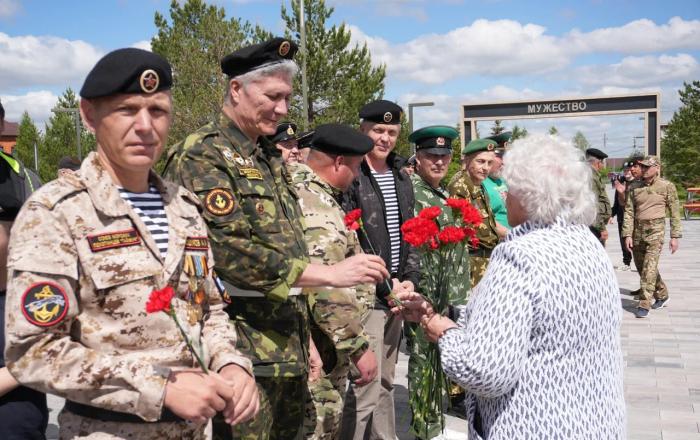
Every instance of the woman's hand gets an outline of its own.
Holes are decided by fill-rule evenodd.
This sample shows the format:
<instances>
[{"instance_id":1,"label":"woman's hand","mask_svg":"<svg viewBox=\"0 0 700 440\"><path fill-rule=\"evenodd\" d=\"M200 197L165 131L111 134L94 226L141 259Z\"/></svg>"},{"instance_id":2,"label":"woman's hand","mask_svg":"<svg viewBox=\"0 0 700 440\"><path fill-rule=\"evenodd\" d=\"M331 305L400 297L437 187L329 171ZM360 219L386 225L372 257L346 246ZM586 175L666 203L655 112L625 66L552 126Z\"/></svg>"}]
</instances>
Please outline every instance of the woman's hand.
<instances>
[{"instance_id":1,"label":"woman's hand","mask_svg":"<svg viewBox=\"0 0 700 440\"><path fill-rule=\"evenodd\" d=\"M390 299L389 302L392 307L391 311L395 314L401 314L406 321L418 322L426 315L431 316L434 312L430 303L421 295L415 292L403 291L395 294L401 302L402 306L396 306Z\"/></svg>"},{"instance_id":2,"label":"woman's hand","mask_svg":"<svg viewBox=\"0 0 700 440\"><path fill-rule=\"evenodd\" d=\"M433 314L430 316L426 315L421 318L420 322L427 339L432 342L437 342L439 338L443 335L445 331L451 328L455 328L458 326L450 319L438 314Z\"/></svg>"}]
</instances>

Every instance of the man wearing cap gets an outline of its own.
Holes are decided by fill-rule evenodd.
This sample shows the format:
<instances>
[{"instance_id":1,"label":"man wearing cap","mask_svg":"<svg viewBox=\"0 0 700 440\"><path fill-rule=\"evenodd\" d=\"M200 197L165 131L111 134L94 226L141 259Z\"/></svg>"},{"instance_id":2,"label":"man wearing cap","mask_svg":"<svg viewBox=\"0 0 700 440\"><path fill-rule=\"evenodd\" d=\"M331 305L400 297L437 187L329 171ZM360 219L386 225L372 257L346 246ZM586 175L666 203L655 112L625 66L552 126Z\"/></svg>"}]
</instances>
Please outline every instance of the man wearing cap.
<instances>
[{"instance_id":1,"label":"man wearing cap","mask_svg":"<svg viewBox=\"0 0 700 440\"><path fill-rule=\"evenodd\" d=\"M45 394L19 384L11 374L5 364L4 354L5 342L4 330L5 326L5 309L7 278L7 262L10 231L20 208L33 191L40 187L39 177L27 168L18 160L0 150L0 421L0 439L44 439L48 420L48 411ZM0 135L3 131L5 111L0 102Z\"/></svg>"},{"instance_id":2,"label":"man wearing cap","mask_svg":"<svg viewBox=\"0 0 700 440\"><path fill-rule=\"evenodd\" d=\"M363 250L368 253L376 252L382 257L391 274L391 290L407 289L413 291L420 278L420 260L417 250L402 240L400 229L401 224L414 216L414 195L410 177L401 170L406 160L393 153L399 133L402 110L397 104L384 100L377 100L367 104L360 109L360 131L371 138L374 145L361 164L359 176L344 195L343 207L346 211L361 208L363 225L367 235L361 233L359 238ZM365 328L370 337L370 347L377 355L380 374L369 384L361 388L351 382L344 410L341 439L392 439L396 438L393 392L394 375L402 329L401 318L392 314L387 303L389 288L384 281L376 285L376 301L365 323Z\"/></svg>"},{"instance_id":3,"label":"man wearing cap","mask_svg":"<svg viewBox=\"0 0 700 440\"><path fill-rule=\"evenodd\" d=\"M632 253L627 249L624 238L622 234L627 187L631 184L634 179L631 169L634 161L628 161L623 164L623 172L621 176L615 176L612 183L615 189L615 196L611 212L612 216L616 218L618 227L618 233L623 256L623 261L621 266L616 266L616 270L627 271L631 270L630 266L632 259Z\"/></svg>"},{"instance_id":4,"label":"man wearing cap","mask_svg":"<svg viewBox=\"0 0 700 440\"><path fill-rule=\"evenodd\" d=\"M348 376L352 361L356 385L363 385L375 378L377 366L375 355L369 348L369 341L362 324L374 303L375 284L362 284L354 287L342 288L323 287L304 289L308 297L311 320L311 334L323 361L324 375L309 384L310 395L307 404L305 437L316 439L333 439L338 437ZM337 201L359 173L359 168L364 156L373 146L372 140L349 126L338 124L328 124L317 127L312 140L307 165L299 163L290 165L294 186L304 217L304 230L311 263L331 265L362 252L355 231L347 228L344 221L345 214Z\"/></svg>"},{"instance_id":5,"label":"man wearing cap","mask_svg":"<svg viewBox=\"0 0 700 440\"><path fill-rule=\"evenodd\" d=\"M288 122L284 122L279 124L278 125L275 134L270 139L282 154L282 158L285 164L300 162L303 162L303 158L298 143L297 132L297 128L296 124Z\"/></svg>"},{"instance_id":6,"label":"man wearing cap","mask_svg":"<svg viewBox=\"0 0 700 440\"><path fill-rule=\"evenodd\" d=\"M660 163L656 156L647 156L639 162L642 170L642 182L633 186L629 191L625 207L625 214L622 234L625 238L626 247L632 252L635 264L640 275L640 301L636 314L636 318L647 318L650 308L656 309L663 308L668 304L669 296L667 288L658 271L658 262L663 245L665 233L665 214L670 211L670 249L672 254L678 250L678 240L681 236L680 209L676 188L673 184L659 176ZM652 297L656 299L652 306Z\"/></svg>"},{"instance_id":7,"label":"man wearing cap","mask_svg":"<svg viewBox=\"0 0 700 440\"><path fill-rule=\"evenodd\" d=\"M493 164L488 177L484 180L483 185L489 197L489 202L497 224L497 229L500 237L504 237L510 228L507 217L507 211L505 201L508 189L506 182L501 177L503 163L503 159L506 149L506 145L512 136L512 132L504 132L497 135L490 136L485 139L490 139L497 143L494 151L495 155Z\"/></svg>"},{"instance_id":8,"label":"man wearing cap","mask_svg":"<svg viewBox=\"0 0 700 440\"><path fill-rule=\"evenodd\" d=\"M495 159L495 151L496 143L491 139L476 139L469 142L462 150L462 169L454 175L448 186L450 196L469 200L479 211L482 217L482 223L477 227L478 248L469 250L470 258L470 280L472 288L480 281L485 272L493 249L499 241L499 230L492 212L487 194L483 186L483 181L487 178Z\"/></svg>"},{"instance_id":9,"label":"man wearing cap","mask_svg":"<svg viewBox=\"0 0 700 440\"><path fill-rule=\"evenodd\" d=\"M84 123L96 136L97 150L87 156L78 172L64 174L32 195L19 213L10 242L6 356L9 370L21 384L66 398L66 405L59 416L60 439L89 435L95 438L205 438L204 423L221 410L229 423L240 423L256 415L258 399L250 362L235 348L236 332L223 309L224 305L212 278L212 256L206 237L206 226L199 215L199 200L187 190L160 179L151 169L165 144L171 121L171 68L165 59L150 52L132 48L116 50L102 57L88 75L81 90L80 110ZM147 313L149 296L162 289L165 296L170 289L173 298L165 303L171 313ZM202 373L192 352L197 352L209 374ZM185 335L194 349L186 346Z\"/></svg>"},{"instance_id":10,"label":"man wearing cap","mask_svg":"<svg viewBox=\"0 0 700 440\"><path fill-rule=\"evenodd\" d=\"M436 220L440 227L456 224L451 211L445 204L449 194L442 181L447 173L452 155L452 142L458 135L457 129L447 126L430 126L413 131L408 140L416 145L416 172L411 178L415 195L415 215L423 209L433 206L442 206L442 213ZM421 380L427 362L425 356L428 344L421 327L415 323L406 323L407 347L410 354L408 372L409 403L412 409L418 393L417 387ZM449 273L447 289L450 305L466 305L470 289L468 248L464 247L455 256L449 268L441 268ZM440 414L434 414L426 420L421 420L413 416L411 424L412 431L419 439L427 439L440 435ZM432 300L436 300L435 295L427 281L430 277L422 275L418 291ZM421 266L424 272L429 267L438 267L429 260L436 257L434 253L424 253L421 257ZM453 384L450 394L453 400L459 400L459 396L465 392Z\"/></svg>"},{"instance_id":11,"label":"man wearing cap","mask_svg":"<svg viewBox=\"0 0 700 440\"><path fill-rule=\"evenodd\" d=\"M590 148L585 151L586 159L591 166L593 171L592 188L596 198L597 206L597 213L594 223L590 225L590 229L599 240L604 247L608 237L607 227L608 221L612 215L610 202L605 189L605 179L600 175L600 171L604 168L604 160L609 156L600 150L595 148Z\"/></svg>"},{"instance_id":12,"label":"man wearing cap","mask_svg":"<svg viewBox=\"0 0 700 440\"><path fill-rule=\"evenodd\" d=\"M227 310L239 333L238 348L252 359L254 372L261 394L261 414L248 424L234 427L235 438L301 438L304 418L304 398L307 388L309 328L307 302L301 288L322 286L348 287L381 279L388 275L380 258L366 255L356 255L332 266L310 263L301 220L302 214L281 154L268 138L276 132L277 125L287 113L293 78L298 69L292 59L298 48L294 43L282 38L274 38L265 42L245 47L225 56L220 63L229 80L222 111L216 120L196 131L171 149L165 168L165 175L193 191L204 205L203 213L216 261L216 272L232 299ZM226 437L226 425L215 419L214 437Z\"/></svg>"}]
</instances>

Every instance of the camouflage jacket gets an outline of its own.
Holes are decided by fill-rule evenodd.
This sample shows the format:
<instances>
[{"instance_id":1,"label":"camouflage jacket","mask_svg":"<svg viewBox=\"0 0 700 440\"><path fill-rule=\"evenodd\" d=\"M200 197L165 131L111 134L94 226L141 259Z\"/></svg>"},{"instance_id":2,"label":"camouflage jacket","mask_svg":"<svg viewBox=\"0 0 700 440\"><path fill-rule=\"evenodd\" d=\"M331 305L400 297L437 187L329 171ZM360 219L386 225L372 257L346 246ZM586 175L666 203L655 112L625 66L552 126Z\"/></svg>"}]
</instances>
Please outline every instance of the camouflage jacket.
<instances>
[{"instance_id":1,"label":"camouflage jacket","mask_svg":"<svg viewBox=\"0 0 700 440\"><path fill-rule=\"evenodd\" d=\"M670 182L657 176L650 184L643 181L634 181L629 187L626 200L622 237L632 237L635 222L643 220L665 219L667 212L670 212L670 238L681 238L682 233L679 202L675 186Z\"/></svg>"},{"instance_id":2,"label":"camouflage jacket","mask_svg":"<svg viewBox=\"0 0 700 440\"><path fill-rule=\"evenodd\" d=\"M217 121L201 128L170 149L165 168L165 176L193 191L204 204L203 216L207 224L216 264L216 273L225 282L232 300L227 309L239 332L239 348L253 359L255 374L259 376L297 376L306 373L307 362L308 320L306 298L302 295L290 295L293 285L309 263L298 200L291 187L291 179L275 146L262 136L257 144L252 143L229 118L222 114Z\"/></svg>"},{"instance_id":3,"label":"camouflage jacket","mask_svg":"<svg viewBox=\"0 0 700 440\"><path fill-rule=\"evenodd\" d=\"M480 211L482 218L482 223L477 229L477 237L479 240L479 248L484 249L491 250L497 245L499 240L496 230L495 218L490 206L488 196L481 185L477 187L472 182L467 172L460 170L452 178L448 186L448 190L451 197L463 198L468 200Z\"/></svg>"},{"instance_id":4,"label":"camouflage jacket","mask_svg":"<svg viewBox=\"0 0 700 440\"><path fill-rule=\"evenodd\" d=\"M289 167L294 185L305 220L305 235L311 262L323 265L331 265L342 261L346 258L362 252L355 232L347 229L344 222L344 212L334 197L340 197L340 193L314 173L312 169L303 164L291 164ZM331 349L338 354L348 357L364 353L369 343L362 324L374 304L375 286L365 284L352 288L305 288L311 313L312 327L315 342L322 355ZM324 355L324 366L329 362Z\"/></svg>"},{"instance_id":5,"label":"camouflage jacket","mask_svg":"<svg viewBox=\"0 0 700 440\"><path fill-rule=\"evenodd\" d=\"M592 188L596 198L597 212L595 220L591 227L599 231L602 231L606 229L608 220L611 218L612 214L611 205L605 189L605 180L599 173L593 170L592 181Z\"/></svg>"},{"instance_id":6,"label":"camouflage jacket","mask_svg":"<svg viewBox=\"0 0 700 440\"><path fill-rule=\"evenodd\" d=\"M350 189L343 194L342 207L347 212L358 208L362 210L362 219L365 230L370 237L366 237L360 232L360 243L365 252L371 252L371 247L384 259L387 268L391 268L391 250L389 233L386 224L386 212L385 203L380 189L376 181L372 176L370 166L363 160L360 173L353 183ZM387 163L394 176L399 207L400 224L414 216L414 198L413 189L409 176L401 169L405 162L403 158L392 153L387 157ZM401 239L398 272L393 275L401 281L411 281L416 287L420 280L420 259L417 250ZM386 283L381 283L376 286L377 301L374 306L383 309L387 308L386 297L389 293Z\"/></svg>"},{"instance_id":7,"label":"camouflage jacket","mask_svg":"<svg viewBox=\"0 0 700 440\"><path fill-rule=\"evenodd\" d=\"M10 372L22 384L78 402L115 411L135 414L148 421L158 420L161 414L166 382L171 369L197 366L172 319L165 312L146 314L146 303L151 292L169 284L176 290L172 305L189 337L204 353L204 359L214 372L232 362L251 371L250 361L234 348L236 333L224 310L224 304L212 278L213 259L206 237L206 227L199 214L199 201L191 193L152 174L151 181L161 192L169 227L168 253L164 260L148 229L139 216L122 198L94 152L84 160L81 171L58 178L34 193L21 210L12 231L8 264L10 277L6 308L6 360ZM196 262L199 268L193 272L185 262Z\"/></svg>"},{"instance_id":8,"label":"camouflage jacket","mask_svg":"<svg viewBox=\"0 0 700 440\"><path fill-rule=\"evenodd\" d=\"M434 286L430 286L430 280L434 278L425 272L430 268L437 270L449 270L447 292L450 305L463 305L467 302L470 286L468 246L458 249L449 269L440 267L435 258L436 253L424 253L421 257L421 266L423 273L418 291L434 299ZM444 187L434 188L419 176L414 173L411 177L414 189L415 199L415 216L424 208L439 205L442 209L442 213L436 220L441 228L448 225L455 225L452 209L446 206L445 201L450 195Z\"/></svg>"}]
</instances>

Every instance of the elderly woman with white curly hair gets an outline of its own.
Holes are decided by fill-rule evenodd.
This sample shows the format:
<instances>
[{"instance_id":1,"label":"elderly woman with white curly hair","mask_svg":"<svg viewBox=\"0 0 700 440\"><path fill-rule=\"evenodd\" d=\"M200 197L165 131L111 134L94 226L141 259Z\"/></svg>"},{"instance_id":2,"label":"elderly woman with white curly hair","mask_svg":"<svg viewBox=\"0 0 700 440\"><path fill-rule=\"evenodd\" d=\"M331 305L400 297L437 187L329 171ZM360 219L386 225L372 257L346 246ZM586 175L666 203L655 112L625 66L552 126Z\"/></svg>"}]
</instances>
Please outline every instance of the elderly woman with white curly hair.
<instances>
[{"instance_id":1,"label":"elderly woman with white curly hair","mask_svg":"<svg viewBox=\"0 0 700 440\"><path fill-rule=\"evenodd\" d=\"M603 248L587 228L595 216L594 196L590 188L591 170L580 151L556 138L532 136L514 143L504 159L504 177L510 188L506 199L509 223L514 226L503 242L496 247L484 278L474 290L469 304L460 311L457 323L437 314L416 294L403 294L403 312L407 319L420 320L428 337L439 344L443 366L448 376L466 389L469 439L625 439L625 413L620 336L621 308L617 281L610 261Z\"/></svg>"}]
</instances>

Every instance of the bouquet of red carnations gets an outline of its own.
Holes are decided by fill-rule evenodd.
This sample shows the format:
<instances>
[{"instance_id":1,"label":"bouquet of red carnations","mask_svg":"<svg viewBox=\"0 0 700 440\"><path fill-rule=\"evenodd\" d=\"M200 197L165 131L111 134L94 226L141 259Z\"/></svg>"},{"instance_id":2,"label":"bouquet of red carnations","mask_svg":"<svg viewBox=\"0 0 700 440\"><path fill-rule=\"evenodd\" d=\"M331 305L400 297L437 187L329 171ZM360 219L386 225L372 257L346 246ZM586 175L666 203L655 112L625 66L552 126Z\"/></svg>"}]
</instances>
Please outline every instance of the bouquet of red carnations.
<instances>
[{"instance_id":1,"label":"bouquet of red carnations","mask_svg":"<svg viewBox=\"0 0 700 440\"><path fill-rule=\"evenodd\" d=\"M420 249L423 253L421 273L423 278L421 286L424 291L420 292L431 304L435 313L444 314L448 312L449 304L448 286L450 273L454 260L469 251L465 248L468 244L473 248L477 247L476 228L482 221L479 211L465 199L447 198L446 207L432 206L421 210L417 216L406 221L401 228L403 239L411 245ZM435 414L440 414L440 427L443 432L445 424L443 403L448 394L450 385L442 368L438 344L429 343L426 349L425 362L418 365L420 382L411 393L413 414L414 419L425 421L433 419ZM451 209L453 221L449 224L439 225L437 220L441 215L443 209ZM418 433L423 438L429 438L429 432ZM420 423L428 431L428 423Z\"/></svg>"}]
</instances>

